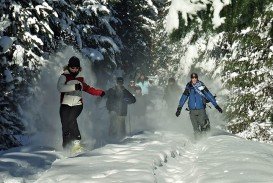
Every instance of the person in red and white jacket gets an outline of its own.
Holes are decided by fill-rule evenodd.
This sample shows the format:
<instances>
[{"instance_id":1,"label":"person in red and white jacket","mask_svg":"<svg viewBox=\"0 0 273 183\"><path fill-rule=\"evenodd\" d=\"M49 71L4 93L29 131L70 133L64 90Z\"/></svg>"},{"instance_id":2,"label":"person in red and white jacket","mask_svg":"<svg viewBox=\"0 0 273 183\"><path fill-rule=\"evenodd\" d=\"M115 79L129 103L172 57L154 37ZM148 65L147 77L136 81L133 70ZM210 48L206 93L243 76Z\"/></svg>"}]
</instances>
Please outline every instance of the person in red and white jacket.
<instances>
[{"instance_id":1,"label":"person in red and white jacket","mask_svg":"<svg viewBox=\"0 0 273 183\"><path fill-rule=\"evenodd\" d=\"M81 139L80 131L79 131L77 122L77 118L80 114L83 108L82 91L86 92L92 95L103 97L105 94L104 90L96 89L86 84L83 77L78 76L82 69L80 65L80 59L74 56L69 59L68 65L64 68L64 72L59 78L57 85L58 90L61 94L60 118L61 118L63 138L63 147L65 148L73 142L76 141L79 143Z\"/></svg>"}]
</instances>

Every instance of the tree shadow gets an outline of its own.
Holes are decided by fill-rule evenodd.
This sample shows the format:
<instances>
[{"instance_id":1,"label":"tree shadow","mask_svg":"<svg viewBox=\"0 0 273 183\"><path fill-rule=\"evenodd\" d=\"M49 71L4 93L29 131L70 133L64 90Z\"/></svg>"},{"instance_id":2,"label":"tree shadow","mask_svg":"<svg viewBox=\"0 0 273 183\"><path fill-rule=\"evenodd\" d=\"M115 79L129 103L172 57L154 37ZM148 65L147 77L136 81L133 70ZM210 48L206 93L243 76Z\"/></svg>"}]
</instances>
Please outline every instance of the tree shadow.
<instances>
[{"instance_id":1,"label":"tree shadow","mask_svg":"<svg viewBox=\"0 0 273 183\"><path fill-rule=\"evenodd\" d=\"M2 152L0 155L0 172L5 172L5 175L8 175L12 177L18 177L22 178L31 179L31 177L35 177L38 173L42 172L50 168L52 164L55 160L60 159L59 155L53 152L55 150L51 148L39 147L17 147L19 148L14 148L7 151ZM1 174L0 177L1 179Z\"/></svg>"}]
</instances>

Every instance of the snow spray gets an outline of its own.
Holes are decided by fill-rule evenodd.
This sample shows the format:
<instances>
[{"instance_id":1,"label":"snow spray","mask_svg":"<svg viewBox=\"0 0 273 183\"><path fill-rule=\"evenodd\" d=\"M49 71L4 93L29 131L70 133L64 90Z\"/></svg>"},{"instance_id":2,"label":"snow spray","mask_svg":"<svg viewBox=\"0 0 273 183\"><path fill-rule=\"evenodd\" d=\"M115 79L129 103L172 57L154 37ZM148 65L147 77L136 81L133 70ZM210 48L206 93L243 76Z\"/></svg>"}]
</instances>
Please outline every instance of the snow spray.
<instances>
[{"instance_id":1,"label":"snow spray","mask_svg":"<svg viewBox=\"0 0 273 183\"><path fill-rule=\"evenodd\" d=\"M30 143L34 145L55 147L56 148L61 148L62 140L62 134L60 118L59 114L60 100L60 94L57 88L57 82L59 77L63 72L63 67L67 65L69 58L73 56L77 56L81 61L81 65L83 70L80 74L84 76L86 82L92 86L95 82L95 77L91 69L91 65L90 61L83 58L80 53L76 51L71 47L67 47L62 50L54 54L50 55L48 61L43 68L41 72L40 78L38 78L38 86L35 88L33 100L26 106L24 106L24 109L28 123L26 129L28 134L31 134ZM94 140L92 137L92 133L93 127L91 118L92 114L91 110L93 102L92 100L93 96L88 96L83 92L84 109L78 119L78 123L81 133L83 141L87 141L90 146L94 145Z\"/></svg>"}]
</instances>

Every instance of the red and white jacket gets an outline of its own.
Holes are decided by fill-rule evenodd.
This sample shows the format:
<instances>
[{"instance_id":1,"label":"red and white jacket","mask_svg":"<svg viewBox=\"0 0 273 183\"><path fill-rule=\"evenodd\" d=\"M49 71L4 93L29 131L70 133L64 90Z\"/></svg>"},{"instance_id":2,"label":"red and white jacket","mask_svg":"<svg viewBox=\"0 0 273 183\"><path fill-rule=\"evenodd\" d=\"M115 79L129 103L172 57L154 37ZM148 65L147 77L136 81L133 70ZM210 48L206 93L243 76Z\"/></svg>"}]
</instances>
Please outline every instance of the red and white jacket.
<instances>
[{"instance_id":1,"label":"red and white jacket","mask_svg":"<svg viewBox=\"0 0 273 183\"><path fill-rule=\"evenodd\" d=\"M71 75L70 75L68 71L64 71L64 73L60 76L58 81L57 86L58 89L61 94L61 104L65 104L71 106L81 105L83 104L82 99L82 92L83 90L84 91L92 95L99 96L102 94L103 90L93 88L86 84L83 77L74 77ZM75 84L79 84L80 83L82 87L82 90L81 92L80 90L75 90Z\"/></svg>"}]
</instances>

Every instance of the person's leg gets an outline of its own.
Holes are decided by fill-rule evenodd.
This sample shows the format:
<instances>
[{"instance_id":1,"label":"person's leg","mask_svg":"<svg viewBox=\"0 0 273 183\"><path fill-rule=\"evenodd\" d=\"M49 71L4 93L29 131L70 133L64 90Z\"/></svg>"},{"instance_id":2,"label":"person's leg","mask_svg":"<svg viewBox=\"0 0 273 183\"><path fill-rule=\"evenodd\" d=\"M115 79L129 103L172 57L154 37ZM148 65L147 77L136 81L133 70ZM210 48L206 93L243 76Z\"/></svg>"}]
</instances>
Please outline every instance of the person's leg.
<instances>
[{"instance_id":1,"label":"person's leg","mask_svg":"<svg viewBox=\"0 0 273 183\"><path fill-rule=\"evenodd\" d=\"M117 139L120 139L122 136L122 120L121 116L117 116L116 119L115 123L116 135Z\"/></svg>"},{"instance_id":2,"label":"person's leg","mask_svg":"<svg viewBox=\"0 0 273 183\"><path fill-rule=\"evenodd\" d=\"M120 133L118 134L120 134L120 138L124 138L126 135L126 127L125 120L125 116L119 116L119 129Z\"/></svg>"},{"instance_id":3,"label":"person's leg","mask_svg":"<svg viewBox=\"0 0 273 183\"><path fill-rule=\"evenodd\" d=\"M199 121L202 133L203 132L208 132L210 129L210 122L208 117L206 113L206 112L205 108L204 110L200 110L199 115Z\"/></svg>"},{"instance_id":4,"label":"person's leg","mask_svg":"<svg viewBox=\"0 0 273 183\"><path fill-rule=\"evenodd\" d=\"M195 138L197 139L199 136L200 132L200 128L198 122L198 111L194 110L191 110L190 113L190 117L193 128Z\"/></svg>"},{"instance_id":5,"label":"person's leg","mask_svg":"<svg viewBox=\"0 0 273 183\"><path fill-rule=\"evenodd\" d=\"M62 126L62 131L63 141L62 146L65 148L71 141L71 134L69 126L70 123L69 118L70 110L70 106L66 105L61 105L60 110L60 115Z\"/></svg>"},{"instance_id":6,"label":"person's leg","mask_svg":"<svg viewBox=\"0 0 273 183\"><path fill-rule=\"evenodd\" d=\"M115 137L117 134L116 128L116 124L115 124L117 120L117 113L113 111L110 111L110 116L109 114L110 118L109 132L109 136L111 137Z\"/></svg>"},{"instance_id":7,"label":"person's leg","mask_svg":"<svg viewBox=\"0 0 273 183\"><path fill-rule=\"evenodd\" d=\"M81 135L78 127L77 120L78 116L81 114L83 107L82 105L79 105L71 107L70 117L71 121L71 124L70 122L69 127L71 132L71 136L72 140L81 140Z\"/></svg>"}]
</instances>

